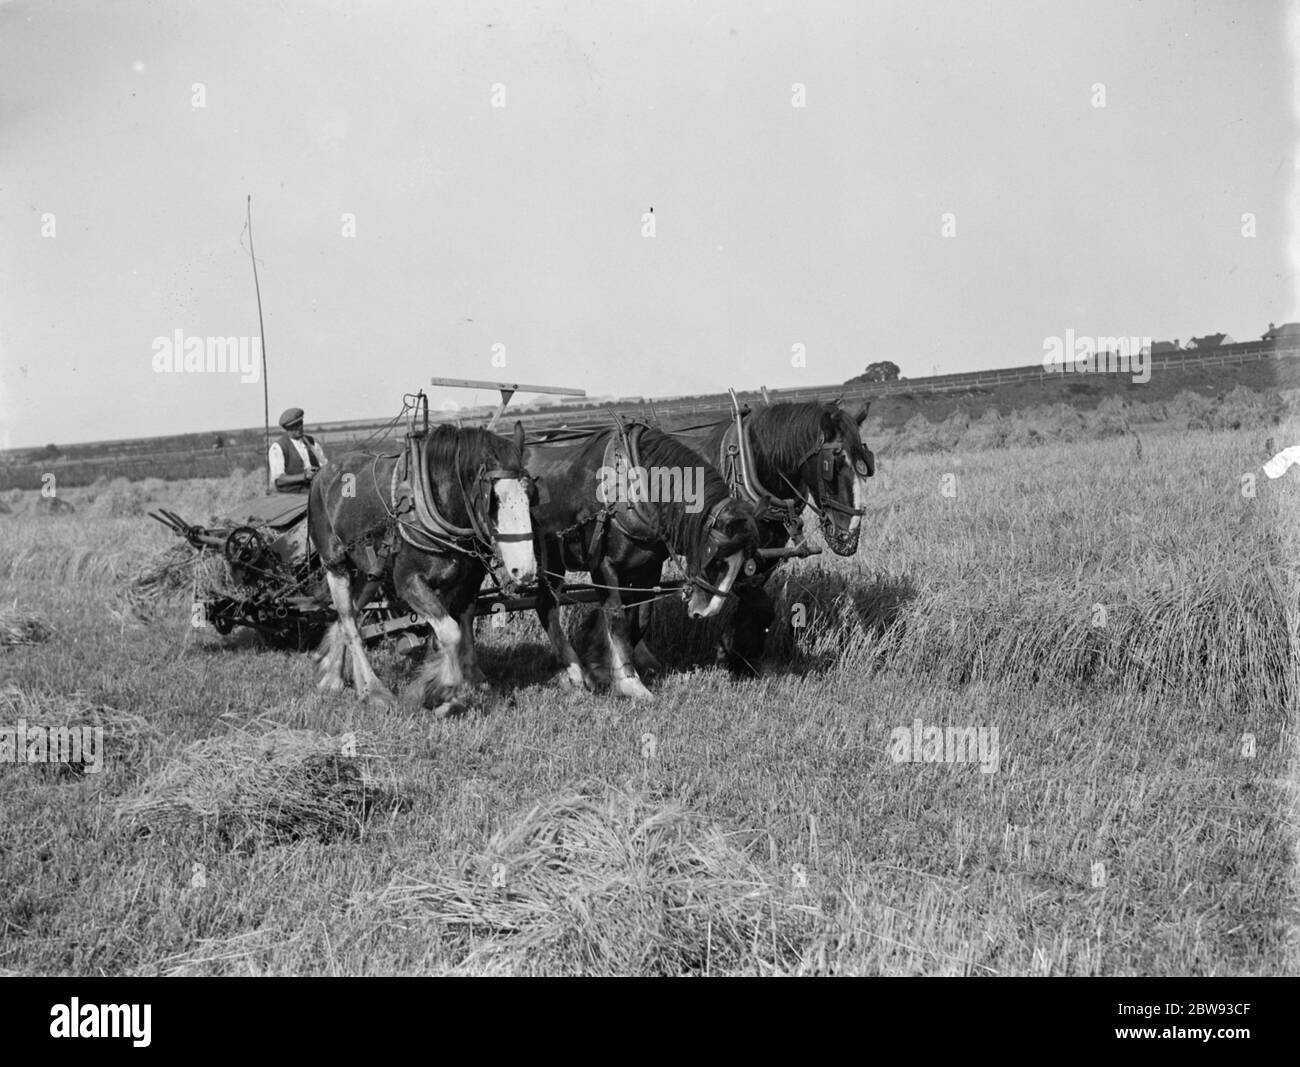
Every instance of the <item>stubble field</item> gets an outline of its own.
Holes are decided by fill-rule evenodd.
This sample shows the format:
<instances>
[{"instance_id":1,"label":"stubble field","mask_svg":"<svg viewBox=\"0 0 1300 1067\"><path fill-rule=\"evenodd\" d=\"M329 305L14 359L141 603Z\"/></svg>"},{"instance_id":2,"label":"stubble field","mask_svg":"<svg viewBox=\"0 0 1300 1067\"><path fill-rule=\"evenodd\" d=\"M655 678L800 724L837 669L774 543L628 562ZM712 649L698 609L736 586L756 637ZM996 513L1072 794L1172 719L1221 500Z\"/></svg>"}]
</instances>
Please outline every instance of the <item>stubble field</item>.
<instances>
[{"instance_id":1,"label":"stubble field","mask_svg":"<svg viewBox=\"0 0 1300 1067\"><path fill-rule=\"evenodd\" d=\"M312 659L191 629L184 597L142 622L126 608L124 585L174 538L137 512L162 503L197 521L246 492L248 479L67 492L75 514L37 514L32 493L0 520L0 604L41 615L54 631L44 642L0 649L0 723L102 725L106 755L99 773L0 762L0 971L28 974L278 974L483 973L1254 974L1295 972L1295 702L1300 645L1295 484L1262 476L1264 432L1182 433L1081 444L882 458L856 558L816 557L777 573L780 611L763 677L738 684L711 666L716 624L688 625L675 604L658 611L654 641L666 669L649 704L559 690L542 633L531 615L478 624L483 665L494 683L481 715L444 723L413 707L385 713L315 691ZM901 761L899 737L966 727L997 743L983 762ZM412 668L389 648L374 656L382 678L400 687Z\"/></svg>"}]
</instances>

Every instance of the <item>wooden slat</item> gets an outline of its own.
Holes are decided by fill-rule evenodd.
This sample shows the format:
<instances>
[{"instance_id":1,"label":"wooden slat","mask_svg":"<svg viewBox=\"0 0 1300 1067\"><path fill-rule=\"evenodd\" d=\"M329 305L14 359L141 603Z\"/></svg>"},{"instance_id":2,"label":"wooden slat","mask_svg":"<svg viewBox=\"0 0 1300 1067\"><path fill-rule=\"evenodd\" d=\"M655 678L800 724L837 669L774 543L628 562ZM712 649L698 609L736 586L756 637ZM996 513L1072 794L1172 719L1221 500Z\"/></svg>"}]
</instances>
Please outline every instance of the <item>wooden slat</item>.
<instances>
[{"instance_id":1,"label":"wooden slat","mask_svg":"<svg viewBox=\"0 0 1300 1067\"><path fill-rule=\"evenodd\" d=\"M512 383L440 377L434 377L430 379L432 386L480 389L488 389L502 391L586 397L585 390L573 388Z\"/></svg>"}]
</instances>

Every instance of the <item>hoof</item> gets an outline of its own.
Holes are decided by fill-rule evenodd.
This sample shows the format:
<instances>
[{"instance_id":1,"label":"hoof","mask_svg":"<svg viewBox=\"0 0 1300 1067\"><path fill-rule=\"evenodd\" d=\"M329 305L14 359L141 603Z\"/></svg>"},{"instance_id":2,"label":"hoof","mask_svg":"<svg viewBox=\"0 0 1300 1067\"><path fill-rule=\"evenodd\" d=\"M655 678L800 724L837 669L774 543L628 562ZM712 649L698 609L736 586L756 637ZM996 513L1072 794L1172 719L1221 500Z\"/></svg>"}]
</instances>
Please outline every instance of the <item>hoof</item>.
<instances>
[{"instance_id":1,"label":"hoof","mask_svg":"<svg viewBox=\"0 0 1300 1067\"><path fill-rule=\"evenodd\" d=\"M463 701L458 698L454 698L439 705L433 710L436 717L443 719L464 716L469 710L469 706Z\"/></svg>"},{"instance_id":2,"label":"hoof","mask_svg":"<svg viewBox=\"0 0 1300 1067\"><path fill-rule=\"evenodd\" d=\"M322 692L335 694L340 693L344 690L345 686L343 679L335 675L328 675L319 680L317 688Z\"/></svg>"},{"instance_id":3,"label":"hoof","mask_svg":"<svg viewBox=\"0 0 1300 1067\"><path fill-rule=\"evenodd\" d=\"M556 681L562 689L575 692L594 691L594 683L578 664L571 664L554 676Z\"/></svg>"},{"instance_id":4,"label":"hoof","mask_svg":"<svg viewBox=\"0 0 1300 1067\"><path fill-rule=\"evenodd\" d=\"M635 647L633 654L634 665L639 675L646 677L660 674L663 669L663 664L651 650L642 642Z\"/></svg>"},{"instance_id":5,"label":"hoof","mask_svg":"<svg viewBox=\"0 0 1300 1067\"><path fill-rule=\"evenodd\" d=\"M619 679L615 686L615 691L621 696L636 700L648 701L653 699L653 695L637 677Z\"/></svg>"},{"instance_id":6,"label":"hoof","mask_svg":"<svg viewBox=\"0 0 1300 1067\"><path fill-rule=\"evenodd\" d=\"M364 695L364 703L368 706L380 710L391 710L397 707L398 701L392 692L382 685L377 685Z\"/></svg>"},{"instance_id":7,"label":"hoof","mask_svg":"<svg viewBox=\"0 0 1300 1067\"><path fill-rule=\"evenodd\" d=\"M750 660L736 654L731 654L726 658L725 665L735 680L758 678L760 674L759 664L757 660Z\"/></svg>"}]
</instances>

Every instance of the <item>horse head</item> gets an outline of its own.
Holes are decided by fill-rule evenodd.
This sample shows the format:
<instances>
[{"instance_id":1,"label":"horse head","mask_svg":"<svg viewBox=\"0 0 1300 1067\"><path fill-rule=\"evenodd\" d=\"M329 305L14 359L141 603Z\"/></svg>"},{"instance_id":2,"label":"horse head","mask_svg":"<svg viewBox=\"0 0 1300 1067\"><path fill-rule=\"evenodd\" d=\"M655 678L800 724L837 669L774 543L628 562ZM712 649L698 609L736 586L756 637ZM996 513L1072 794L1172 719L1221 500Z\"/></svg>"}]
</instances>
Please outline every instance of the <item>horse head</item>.
<instances>
[{"instance_id":1,"label":"horse head","mask_svg":"<svg viewBox=\"0 0 1300 1067\"><path fill-rule=\"evenodd\" d=\"M848 407L832 404L824 405L820 415L821 442L810 453L800 469L800 477L808 499L820 516L820 525L827 544L838 555L851 557L857 550L867 489L866 480L875 474L875 456L861 439L861 428L868 415L869 400Z\"/></svg>"},{"instance_id":2,"label":"horse head","mask_svg":"<svg viewBox=\"0 0 1300 1067\"><path fill-rule=\"evenodd\" d=\"M687 553L688 589L688 615L692 618L706 618L717 614L722 608L744 565L753 568L752 557L759 537L754 504L725 495L713 504L700 524Z\"/></svg>"},{"instance_id":3,"label":"horse head","mask_svg":"<svg viewBox=\"0 0 1300 1067\"><path fill-rule=\"evenodd\" d=\"M511 439L477 428L455 428L443 425L429 435L425 443L427 475L439 499L449 508L449 518L472 529L478 542L500 560L510 585L520 586L534 583L537 573L530 509L538 494L525 466L524 429L518 421Z\"/></svg>"}]
</instances>

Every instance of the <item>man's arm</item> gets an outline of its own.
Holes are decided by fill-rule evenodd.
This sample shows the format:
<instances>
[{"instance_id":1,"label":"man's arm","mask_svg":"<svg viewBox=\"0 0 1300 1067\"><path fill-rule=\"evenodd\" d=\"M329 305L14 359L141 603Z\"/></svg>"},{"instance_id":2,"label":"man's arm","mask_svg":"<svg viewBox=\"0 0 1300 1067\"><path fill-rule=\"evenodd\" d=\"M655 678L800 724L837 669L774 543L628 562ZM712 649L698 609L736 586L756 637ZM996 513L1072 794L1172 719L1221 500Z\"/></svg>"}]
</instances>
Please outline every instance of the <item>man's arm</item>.
<instances>
[{"instance_id":1,"label":"man's arm","mask_svg":"<svg viewBox=\"0 0 1300 1067\"><path fill-rule=\"evenodd\" d=\"M271 446L268 454L269 466L273 484L280 490L296 489L310 484L310 472L294 475L285 474L285 460L280 444L276 443Z\"/></svg>"}]
</instances>

